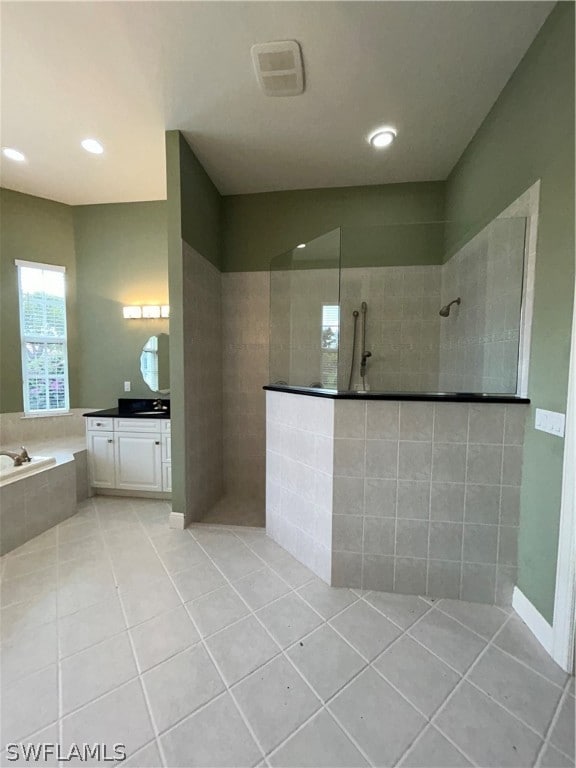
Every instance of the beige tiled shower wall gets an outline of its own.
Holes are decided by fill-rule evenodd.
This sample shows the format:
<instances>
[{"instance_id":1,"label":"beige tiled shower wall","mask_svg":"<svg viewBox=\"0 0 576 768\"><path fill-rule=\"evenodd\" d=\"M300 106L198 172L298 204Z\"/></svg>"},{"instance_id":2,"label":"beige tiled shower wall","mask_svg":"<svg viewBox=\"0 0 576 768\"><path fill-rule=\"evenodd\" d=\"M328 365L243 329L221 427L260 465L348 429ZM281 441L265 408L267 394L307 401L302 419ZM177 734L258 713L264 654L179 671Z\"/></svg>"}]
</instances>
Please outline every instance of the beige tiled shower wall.
<instances>
[{"instance_id":1,"label":"beige tiled shower wall","mask_svg":"<svg viewBox=\"0 0 576 768\"><path fill-rule=\"evenodd\" d=\"M329 583L332 569L332 510L334 400L271 392L267 392L267 486L266 491L267 533L278 543Z\"/></svg>"},{"instance_id":2,"label":"beige tiled shower wall","mask_svg":"<svg viewBox=\"0 0 576 768\"><path fill-rule=\"evenodd\" d=\"M215 267L183 241L184 285L185 302L183 319L184 339L184 371L186 384L185 407L188 498L187 522L198 520L220 499L223 489L223 432L222 361L221 346L222 342L221 275Z\"/></svg>"},{"instance_id":3,"label":"beige tiled shower wall","mask_svg":"<svg viewBox=\"0 0 576 768\"><path fill-rule=\"evenodd\" d=\"M332 584L509 605L515 578L523 436L527 406L517 405L335 400L334 425L333 536Z\"/></svg>"},{"instance_id":4,"label":"beige tiled shower wall","mask_svg":"<svg viewBox=\"0 0 576 768\"><path fill-rule=\"evenodd\" d=\"M262 388L268 381L269 319L269 272L264 272L222 273L222 360L223 394L223 471L225 492L243 499L248 498L264 505L265 491L265 458L266 444L265 393ZM215 349L217 355L220 350L218 345Z\"/></svg>"},{"instance_id":5,"label":"beige tiled shower wall","mask_svg":"<svg viewBox=\"0 0 576 768\"><path fill-rule=\"evenodd\" d=\"M353 268L343 268L341 275L341 320L339 371L339 389L348 389L352 352L353 328L353 310L361 311L361 302L367 302L366 329L366 347L372 354L368 362L367 383L372 390L389 391L436 391L438 387L439 363L440 318L442 265L426 266ZM362 313L357 320L356 356L351 389L362 389L359 371L361 348Z\"/></svg>"},{"instance_id":6,"label":"beige tiled shower wall","mask_svg":"<svg viewBox=\"0 0 576 768\"><path fill-rule=\"evenodd\" d=\"M461 306L453 305L449 317L441 318L439 387L445 391L478 391L496 393L516 393L520 328L520 312L522 296L526 218L501 218L495 220L471 240L442 267L442 306L460 296Z\"/></svg>"}]
</instances>

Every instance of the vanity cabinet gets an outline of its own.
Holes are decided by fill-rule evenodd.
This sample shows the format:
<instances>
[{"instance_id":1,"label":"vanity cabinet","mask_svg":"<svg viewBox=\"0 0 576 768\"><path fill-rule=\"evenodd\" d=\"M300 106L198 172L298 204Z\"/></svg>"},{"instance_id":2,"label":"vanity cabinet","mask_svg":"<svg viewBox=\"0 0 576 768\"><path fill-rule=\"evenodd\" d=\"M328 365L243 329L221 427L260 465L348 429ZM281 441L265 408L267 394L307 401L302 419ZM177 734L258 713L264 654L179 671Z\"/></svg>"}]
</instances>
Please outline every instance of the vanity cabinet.
<instances>
[{"instance_id":1,"label":"vanity cabinet","mask_svg":"<svg viewBox=\"0 0 576 768\"><path fill-rule=\"evenodd\" d=\"M114 433L105 431L89 431L87 434L87 445L89 460L90 482L93 487L106 488L115 488L115 474L114 470L115 460Z\"/></svg>"},{"instance_id":2,"label":"vanity cabinet","mask_svg":"<svg viewBox=\"0 0 576 768\"><path fill-rule=\"evenodd\" d=\"M169 419L87 418L87 439L90 483L93 488L112 489L154 493L171 491L170 423Z\"/></svg>"}]
</instances>

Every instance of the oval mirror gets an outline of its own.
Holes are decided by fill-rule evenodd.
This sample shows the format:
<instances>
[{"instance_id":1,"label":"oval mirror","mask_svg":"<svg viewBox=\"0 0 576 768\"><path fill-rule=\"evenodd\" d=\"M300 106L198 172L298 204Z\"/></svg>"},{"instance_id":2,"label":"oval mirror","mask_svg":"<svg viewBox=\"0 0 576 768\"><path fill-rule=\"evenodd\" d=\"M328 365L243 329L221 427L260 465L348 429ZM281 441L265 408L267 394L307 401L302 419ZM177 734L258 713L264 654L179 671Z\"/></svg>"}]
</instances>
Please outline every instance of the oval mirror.
<instances>
[{"instance_id":1,"label":"oval mirror","mask_svg":"<svg viewBox=\"0 0 576 768\"><path fill-rule=\"evenodd\" d=\"M143 380L152 391L163 394L168 394L170 390L169 375L169 335L162 333L156 336L151 336L144 345L140 358L140 366Z\"/></svg>"}]
</instances>

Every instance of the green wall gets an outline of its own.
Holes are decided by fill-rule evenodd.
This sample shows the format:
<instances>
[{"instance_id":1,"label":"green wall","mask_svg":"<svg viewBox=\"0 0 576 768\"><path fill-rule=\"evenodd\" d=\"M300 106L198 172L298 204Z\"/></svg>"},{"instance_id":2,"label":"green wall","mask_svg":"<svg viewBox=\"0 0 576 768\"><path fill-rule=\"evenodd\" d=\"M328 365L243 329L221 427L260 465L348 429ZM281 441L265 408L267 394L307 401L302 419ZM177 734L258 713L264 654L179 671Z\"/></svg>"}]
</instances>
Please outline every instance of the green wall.
<instances>
[{"instance_id":1,"label":"green wall","mask_svg":"<svg viewBox=\"0 0 576 768\"><path fill-rule=\"evenodd\" d=\"M183 136L178 132L173 132L178 134L180 171L181 221L182 238L199 253L220 269L221 263L222 199L217 189Z\"/></svg>"},{"instance_id":2,"label":"green wall","mask_svg":"<svg viewBox=\"0 0 576 768\"><path fill-rule=\"evenodd\" d=\"M449 177L447 184L447 218L458 223L449 233L451 244L459 242L480 229L538 179L541 185L529 391L532 401L525 441L519 550L519 587L549 622L553 617L564 441L534 429L534 409L538 407L564 412L566 407L574 280L574 111L574 5L570 2L560 2L553 11L489 114Z\"/></svg>"},{"instance_id":3,"label":"green wall","mask_svg":"<svg viewBox=\"0 0 576 768\"><path fill-rule=\"evenodd\" d=\"M143 345L150 336L170 332L168 319L128 321L123 318L122 307L126 305L169 304L166 201L148 202L77 206L73 208L77 261L78 334L81 341L78 352L79 372L79 387L78 402L83 407L105 408L114 405L119 396L150 397L155 396L144 382L140 373L140 355ZM124 393L123 382L130 379L132 386L130 394Z\"/></svg>"},{"instance_id":4,"label":"green wall","mask_svg":"<svg viewBox=\"0 0 576 768\"><path fill-rule=\"evenodd\" d=\"M396 225L444 221L444 182L423 182L375 186L304 190L230 196L223 197L222 270L227 272L268 270L271 258L338 227L344 227L343 263L349 266L369 266L375 263L374 242L388 238L399 244L405 238L412 247L418 246L418 256L412 249L409 263L438 263L439 252L430 257L440 244L439 230L434 232L432 246L429 251L415 229L412 233L397 226L393 237L383 228L375 229L356 246L354 237L346 240L347 227L357 228L354 235L359 235L361 228L392 224ZM403 252L404 248L395 247L395 252Z\"/></svg>"},{"instance_id":5,"label":"green wall","mask_svg":"<svg viewBox=\"0 0 576 768\"><path fill-rule=\"evenodd\" d=\"M15 259L62 265L66 267L67 294L67 311L70 393L71 407L78 406L78 342L76 308L76 263L72 209L68 205L0 188L0 350L1 354L0 379L0 412L19 412L23 410L17 269L14 264Z\"/></svg>"}]
</instances>

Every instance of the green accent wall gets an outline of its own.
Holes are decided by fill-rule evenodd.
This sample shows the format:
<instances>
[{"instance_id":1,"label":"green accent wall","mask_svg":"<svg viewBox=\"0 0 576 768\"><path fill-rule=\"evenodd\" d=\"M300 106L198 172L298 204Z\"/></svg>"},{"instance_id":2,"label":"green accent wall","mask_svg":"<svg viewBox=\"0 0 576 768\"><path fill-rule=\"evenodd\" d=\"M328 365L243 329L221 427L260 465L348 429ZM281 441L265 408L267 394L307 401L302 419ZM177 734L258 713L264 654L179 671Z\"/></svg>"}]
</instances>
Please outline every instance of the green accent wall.
<instances>
[{"instance_id":1,"label":"green accent wall","mask_svg":"<svg viewBox=\"0 0 576 768\"><path fill-rule=\"evenodd\" d=\"M150 336L169 332L169 320L125 320L121 308L126 305L169 304L168 288L167 205L165 201L146 202L75 206L73 212L77 261L78 334L81 341L78 352L78 402L81 407L104 408L114 406L118 397L154 397L153 393L143 381L140 371L140 354L144 344ZM131 380L131 393L124 393L123 383Z\"/></svg>"},{"instance_id":2,"label":"green accent wall","mask_svg":"<svg viewBox=\"0 0 576 768\"><path fill-rule=\"evenodd\" d=\"M169 132L177 134L179 149L181 214L181 226L182 238L199 253L217 267L221 269L222 199L217 189L183 136L180 132Z\"/></svg>"},{"instance_id":3,"label":"green accent wall","mask_svg":"<svg viewBox=\"0 0 576 768\"><path fill-rule=\"evenodd\" d=\"M66 266L68 345L70 392L71 407L78 406L78 354L79 350L76 311L76 262L72 208L64 204L0 188L0 342L1 364L0 387L0 412L21 412L23 408L17 269L13 263L17 259Z\"/></svg>"},{"instance_id":4,"label":"green accent wall","mask_svg":"<svg viewBox=\"0 0 576 768\"><path fill-rule=\"evenodd\" d=\"M223 198L222 270L226 272L268 270L272 258L338 227L343 227L343 264L347 266L369 266L385 264L387 258L385 245L394 245L388 253L406 253L407 263L439 263L441 243L441 226L434 231L432 243L426 246L426 237L421 237L416 228L404 229L398 226L387 232L383 225L396 225L437 222L444 221L444 181L373 186L304 190L229 196ZM362 228L374 228L367 234Z\"/></svg>"},{"instance_id":5,"label":"green accent wall","mask_svg":"<svg viewBox=\"0 0 576 768\"><path fill-rule=\"evenodd\" d=\"M535 407L565 412L566 403L573 301L575 241L574 146L574 5L570 2L559 2L447 180L447 219L456 223L448 233L448 242L453 247L479 230L537 180L541 179L540 202L529 391L532 402L525 439L519 546L519 588L550 623L553 617L563 458L563 440L533 429Z\"/></svg>"}]
</instances>

